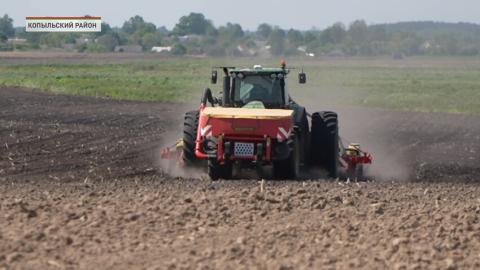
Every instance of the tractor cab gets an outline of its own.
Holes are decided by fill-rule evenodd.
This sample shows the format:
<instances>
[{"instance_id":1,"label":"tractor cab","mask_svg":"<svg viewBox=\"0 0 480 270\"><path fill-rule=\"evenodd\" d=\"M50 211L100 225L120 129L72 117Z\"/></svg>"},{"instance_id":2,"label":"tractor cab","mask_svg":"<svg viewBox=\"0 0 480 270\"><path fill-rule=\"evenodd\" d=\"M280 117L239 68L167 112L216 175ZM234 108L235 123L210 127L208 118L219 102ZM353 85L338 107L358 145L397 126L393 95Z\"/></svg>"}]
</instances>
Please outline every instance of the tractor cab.
<instances>
[{"instance_id":1,"label":"tractor cab","mask_svg":"<svg viewBox=\"0 0 480 270\"><path fill-rule=\"evenodd\" d=\"M230 103L233 107L254 108L264 109L283 108L288 104L288 95L285 80L289 70L278 68L263 68L260 66L256 66L252 69L235 69L229 72L232 79L230 94Z\"/></svg>"},{"instance_id":2,"label":"tractor cab","mask_svg":"<svg viewBox=\"0 0 480 270\"><path fill-rule=\"evenodd\" d=\"M220 102L223 107L250 108L261 109L284 109L289 107L290 99L287 88L286 80L290 70L286 68L284 62L280 68L265 68L257 64L252 68L242 68L222 67L224 72L223 93ZM299 83L306 83L306 78L305 73L301 72L299 75ZM217 79L217 70L212 70L212 83L216 83Z\"/></svg>"}]
</instances>

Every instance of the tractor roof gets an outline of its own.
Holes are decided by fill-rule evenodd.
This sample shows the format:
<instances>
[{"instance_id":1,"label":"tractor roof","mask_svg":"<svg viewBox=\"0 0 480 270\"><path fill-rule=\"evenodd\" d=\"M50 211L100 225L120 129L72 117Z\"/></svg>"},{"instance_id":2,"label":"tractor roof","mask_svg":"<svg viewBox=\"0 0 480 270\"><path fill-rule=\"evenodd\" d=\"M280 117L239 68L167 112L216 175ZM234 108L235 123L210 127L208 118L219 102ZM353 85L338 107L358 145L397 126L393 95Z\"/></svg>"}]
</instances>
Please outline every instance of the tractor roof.
<instances>
[{"instance_id":1,"label":"tractor roof","mask_svg":"<svg viewBox=\"0 0 480 270\"><path fill-rule=\"evenodd\" d=\"M275 68L274 68L269 67L265 68L257 65L252 68L234 68L230 70L230 73L240 73L255 74L259 74L266 73L264 74L279 73L289 74L289 69L279 68L281 67Z\"/></svg>"}]
</instances>

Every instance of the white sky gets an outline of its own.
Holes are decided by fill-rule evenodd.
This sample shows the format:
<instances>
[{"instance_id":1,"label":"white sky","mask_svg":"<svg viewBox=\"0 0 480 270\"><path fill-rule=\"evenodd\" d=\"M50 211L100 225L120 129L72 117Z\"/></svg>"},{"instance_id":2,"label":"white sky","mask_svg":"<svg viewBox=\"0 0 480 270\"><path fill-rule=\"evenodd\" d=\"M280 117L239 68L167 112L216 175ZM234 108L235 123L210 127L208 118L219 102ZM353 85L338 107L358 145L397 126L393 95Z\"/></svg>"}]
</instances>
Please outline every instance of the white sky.
<instances>
[{"instance_id":1,"label":"white sky","mask_svg":"<svg viewBox=\"0 0 480 270\"><path fill-rule=\"evenodd\" d=\"M369 24L390 22L431 20L435 21L480 23L480 0L327 0L291 0L287 1L275 0L185 0L140 0L128 1L102 0L0 0L0 16L6 13L13 17L15 26L24 26L25 16L80 16L84 15L101 16L103 20L114 26L121 26L125 20L134 15L141 15L147 21L152 22L158 26L164 26L171 29L182 15L186 15L191 12L201 12L217 26L230 22L239 23L246 29L255 30L259 24L265 22L285 28L310 29L314 27L321 29L339 21L347 24L357 19L365 19Z\"/></svg>"}]
</instances>

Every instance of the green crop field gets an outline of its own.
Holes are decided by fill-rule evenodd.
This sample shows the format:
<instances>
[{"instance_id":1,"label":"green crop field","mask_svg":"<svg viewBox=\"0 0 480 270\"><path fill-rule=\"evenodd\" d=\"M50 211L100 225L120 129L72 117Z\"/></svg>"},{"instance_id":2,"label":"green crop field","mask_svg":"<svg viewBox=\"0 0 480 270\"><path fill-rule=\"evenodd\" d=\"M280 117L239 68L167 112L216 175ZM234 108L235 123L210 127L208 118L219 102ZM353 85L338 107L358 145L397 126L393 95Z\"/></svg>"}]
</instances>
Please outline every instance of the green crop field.
<instances>
[{"instance_id":1,"label":"green crop field","mask_svg":"<svg viewBox=\"0 0 480 270\"><path fill-rule=\"evenodd\" d=\"M298 101L322 104L374 107L399 110L469 113L480 113L480 58L429 58L408 58L404 60L393 60L389 58L327 59L287 59L288 63L295 67L304 68L308 76L308 85L298 85L296 81L297 70L292 70L289 83L290 92ZM128 59L124 61L118 61L112 56L108 59L83 61L55 59L40 61L0 61L0 86L21 86L41 89L57 93L65 93L94 96L106 96L114 98L154 101L194 102L199 100L203 88L210 87L216 91L220 91L221 85L210 86L209 79L211 67L220 65L249 66L254 64L271 65L278 65L278 60L190 58L178 58Z\"/></svg>"}]
</instances>

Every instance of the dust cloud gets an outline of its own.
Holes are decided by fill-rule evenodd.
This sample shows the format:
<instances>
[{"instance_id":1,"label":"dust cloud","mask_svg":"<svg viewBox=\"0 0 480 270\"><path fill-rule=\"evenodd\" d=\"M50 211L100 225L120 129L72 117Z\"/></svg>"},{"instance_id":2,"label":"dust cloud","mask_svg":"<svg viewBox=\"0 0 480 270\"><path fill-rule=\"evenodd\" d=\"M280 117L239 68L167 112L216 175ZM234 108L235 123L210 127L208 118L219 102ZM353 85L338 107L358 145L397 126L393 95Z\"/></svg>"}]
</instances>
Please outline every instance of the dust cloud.
<instances>
[{"instance_id":1,"label":"dust cloud","mask_svg":"<svg viewBox=\"0 0 480 270\"><path fill-rule=\"evenodd\" d=\"M399 124L384 110L357 107L339 104L341 100L349 100L357 97L349 97L347 91L325 89L312 93L300 95L297 102L306 107L309 113L313 113L319 111L333 111L338 114L339 122L339 133L342 143L346 146L350 143L360 143L362 150L372 154L374 158L373 164L365 166L365 173L368 179L373 179L381 181L402 180L408 179L413 172L408 163L410 159L408 148L400 142L395 140L395 129L391 127Z\"/></svg>"},{"instance_id":2,"label":"dust cloud","mask_svg":"<svg viewBox=\"0 0 480 270\"><path fill-rule=\"evenodd\" d=\"M177 125L170 127L169 131L165 132L162 137L160 141L159 146L155 151L154 160L154 164L158 171L161 171L162 173L175 178L199 179L207 177L205 171L200 168L188 168L180 165L176 157L177 153L175 146L179 140L183 138L183 118L185 113L189 109L181 107L183 109L179 109L176 117L177 118ZM173 157L169 159L162 158L161 154L162 150L166 149L168 148L172 151Z\"/></svg>"}]
</instances>

